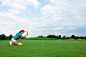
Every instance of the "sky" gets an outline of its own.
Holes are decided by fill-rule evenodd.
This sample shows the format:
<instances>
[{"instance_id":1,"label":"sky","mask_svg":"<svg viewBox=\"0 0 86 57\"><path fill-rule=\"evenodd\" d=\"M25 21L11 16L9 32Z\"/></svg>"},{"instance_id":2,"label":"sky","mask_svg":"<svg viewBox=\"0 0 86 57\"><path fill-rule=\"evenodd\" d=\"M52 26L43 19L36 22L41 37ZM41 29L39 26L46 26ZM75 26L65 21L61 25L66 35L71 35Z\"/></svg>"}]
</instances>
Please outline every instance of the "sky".
<instances>
[{"instance_id":1,"label":"sky","mask_svg":"<svg viewBox=\"0 0 86 57\"><path fill-rule=\"evenodd\" d=\"M13 36L17 33L22 29L25 29L23 30L28 31L29 36L34 37L39 36L43 35L41 36L54 35L63 35L70 36L74 34L74 35L81 36L86 36L86 0L0 0L0 34L10 35L11 33Z\"/></svg>"}]
</instances>

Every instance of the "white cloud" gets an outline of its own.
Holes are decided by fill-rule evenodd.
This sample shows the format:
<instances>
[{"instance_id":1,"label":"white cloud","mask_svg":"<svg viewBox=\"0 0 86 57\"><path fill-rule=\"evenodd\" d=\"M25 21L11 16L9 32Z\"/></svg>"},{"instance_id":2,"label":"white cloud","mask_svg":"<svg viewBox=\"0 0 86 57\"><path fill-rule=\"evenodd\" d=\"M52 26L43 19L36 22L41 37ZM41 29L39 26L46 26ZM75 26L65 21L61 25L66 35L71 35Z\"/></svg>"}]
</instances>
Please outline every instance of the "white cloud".
<instances>
[{"instance_id":1,"label":"white cloud","mask_svg":"<svg viewBox=\"0 0 86 57\"><path fill-rule=\"evenodd\" d=\"M50 5L47 5L42 8L41 9L41 13L44 15L48 15L49 16L53 13L55 13L55 8L54 7Z\"/></svg>"},{"instance_id":2,"label":"white cloud","mask_svg":"<svg viewBox=\"0 0 86 57\"><path fill-rule=\"evenodd\" d=\"M43 16L48 16L48 20L50 21L51 19L51 23L52 21L56 22L54 21L58 22L60 19L60 22L64 22L67 23L66 26L69 22L70 24L71 22L73 26L75 25L79 26L76 24L79 22L81 22L86 21L86 13L85 15L86 10L86 6L85 5L86 1L84 0L50 0L51 3L47 5L45 5L45 6L41 8L41 12ZM77 22L75 23L72 22ZM45 17L45 19L46 19L46 18ZM52 24L53 24L54 23L52 23ZM85 24L86 24L86 23L85 22Z\"/></svg>"},{"instance_id":3,"label":"white cloud","mask_svg":"<svg viewBox=\"0 0 86 57\"><path fill-rule=\"evenodd\" d=\"M32 12L30 11L33 11L28 9L28 11L31 15Z\"/></svg>"},{"instance_id":4,"label":"white cloud","mask_svg":"<svg viewBox=\"0 0 86 57\"><path fill-rule=\"evenodd\" d=\"M55 30L61 30L63 28L61 27L56 27L51 29Z\"/></svg>"},{"instance_id":5,"label":"white cloud","mask_svg":"<svg viewBox=\"0 0 86 57\"><path fill-rule=\"evenodd\" d=\"M19 30L24 29L29 31L29 35L32 36L42 35L55 34L59 34L64 35L69 34L69 36L71 32L69 31L73 31L76 30L80 27L86 27L86 2L85 0L49 0L50 1L50 3L42 7L40 10L41 14L37 13L35 13L41 16L41 17L37 17L33 16L32 18L30 17L26 18L28 17L19 17L20 15L18 17L18 13L23 13L24 10L26 15L28 13L35 14L33 13L31 8L29 9L28 10L28 6L32 6L38 11L39 9L37 9L39 5L42 5L37 1L39 0L11 0L13 1L9 0L1 0L0 1L2 1L2 6L8 6L9 9L7 9L9 12L4 11L0 12L0 28L4 28L2 29L0 29L1 32L8 34L13 34L13 35L17 33ZM47 0L45 0L45 1L49 1ZM25 12L28 11L27 13ZM41 15L42 13L42 16Z\"/></svg>"},{"instance_id":6,"label":"white cloud","mask_svg":"<svg viewBox=\"0 0 86 57\"><path fill-rule=\"evenodd\" d=\"M71 30L78 29L75 27L70 27L67 29Z\"/></svg>"},{"instance_id":7,"label":"white cloud","mask_svg":"<svg viewBox=\"0 0 86 57\"><path fill-rule=\"evenodd\" d=\"M35 8L39 8L37 7L41 4L36 0L1 0L0 1L2 1L2 6L8 5L7 6L15 9L19 9L26 10L26 6L34 6Z\"/></svg>"},{"instance_id":8,"label":"white cloud","mask_svg":"<svg viewBox=\"0 0 86 57\"><path fill-rule=\"evenodd\" d=\"M49 0L50 2L50 4L48 4L41 8L40 10L42 14L42 17L40 19L45 23L46 23L45 27L47 28L47 25L50 29L54 28L58 29L56 30L61 30L60 33L60 34L65 35L69 33L65 33L66 31L70 32L75 30L79 30L77 29L81 27L86 27L86 22L85 24L86 20L86 12L85 14L86 10L86 0ZM60 27L61 27L61 29L57 28ZM46 16L48 17L43 17ZM55 29L52 30L54 31ZM60 31L56 31L58 32Z\"/></svg>"},{"instance_id":9,"label":"white cloud","mask_svg":"<svg viewBox=\"0 0 86 57\"><path fill-rule=\"evenodd\" d=\"M26 8L27 7L20 5L22 4L18 4L18 0L1 0L0 1L2 1L2 6L8 5L6 6L16 9L20 9L25 10Z\"/></svg>"},{"instance_id":10,"label":"white cloud","mask_svg":"<svg viewBox=\"0 0 86 57\"><path fill-rule=\"evenodd\" d=\"M9 12L13 14L16 14L21 13L23 12L15 9L8 9Z\"/></svg>"},{"instance_id":11,"label":"white cloud","mask_svg":"<svg viewBox=\"0 0 86 57\"><path fill-rule=\"evenodd\" d=\"M39 5L42 5L36 0L19 0L19 4L20 3L23 5L30 6L31 5L35 7L35 9L38 8Z\"/></svg>"},{"instance_id":12,"label":"white cloud","mask_svg":"<svg viewBox=\"0 0 86 57\"><path fill-rule=\"evenodd\" d=\"M12 14L18 14L18 13L21 13L24 12L22 10L27 10L27 8L28 6L33 6L36 10L40 4L41 5L37 0L0 0L2 2L2 6L6 6L9 7L8 11L11 12ZM31 13L31 11L28 10L29 13ZM7 9L6 9L7 10Z\"/></svg>"},{"instance_id":13,"label":"white cloud","mask_svg":"<svg viewBox=\"0 0 86 57\"><path fill-rule=\"evenodd\" d=\"M49 26L45 24L47 23L44 24L40 22L37 22L37 23L29 20L28 18L21 18L12 14L13 13L8 13L5 11L2 12L4 13L0 13L0 29L1 27L0 31L3 33L7 35L11 34L14 35L20 31L22 29L24 29L28 31L29 32L29 36L36 36L41 34L39 33L45 34L43 32L44 28L43 27L47 26L45 27ZM34 17L33 19L34 21L38 20L38 19ZM43 28L43 29L42 30L42 28ZM46 28L45 29L46 31Z\"/></svg>"},{"instance_id":14,"label":"white cloud","mask_svg":"<svg viewBox=\"0 0 86 57\"><path fill-rule=\"evenodd\" d=\"M7 33L10 34L16 35L14 34L18 32L20 28L26 28L26 30L28 30L30 34L30 31L29 30L32 28L30 26L33 24L28 20L30 19L25 18L21 18L10 13L4 12L6 13L0 13L0 26L1 30L0 28L1 32L5 32L7 35Z\"/></svg>"}]
</instances>

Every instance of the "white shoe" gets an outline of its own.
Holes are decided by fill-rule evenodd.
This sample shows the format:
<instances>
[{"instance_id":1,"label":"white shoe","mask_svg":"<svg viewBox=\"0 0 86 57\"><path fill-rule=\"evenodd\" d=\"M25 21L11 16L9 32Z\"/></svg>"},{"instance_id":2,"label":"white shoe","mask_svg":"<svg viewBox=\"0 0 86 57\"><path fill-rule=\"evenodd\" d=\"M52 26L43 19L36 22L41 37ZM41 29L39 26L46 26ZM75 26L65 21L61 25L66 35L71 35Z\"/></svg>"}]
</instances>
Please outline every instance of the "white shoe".
<instances>
[{"instance_id":1,"label":"white shoe","mask_svg":"<svg viewBox=\"0 0 86 57\"><path fill-rule=\"evenodd\" d=\"M10 41L10 45L12 45L12 41Z\"/></svg>"},{"instance_id":2,"label":"white shoe","mask_svg":"<svg viewBox=\"0 0 86 57\"><path fill-rule=\"evenodd\" d=\"M18 45L24 45L22 43L18 43Z\"/></svg>"}]
</instances>

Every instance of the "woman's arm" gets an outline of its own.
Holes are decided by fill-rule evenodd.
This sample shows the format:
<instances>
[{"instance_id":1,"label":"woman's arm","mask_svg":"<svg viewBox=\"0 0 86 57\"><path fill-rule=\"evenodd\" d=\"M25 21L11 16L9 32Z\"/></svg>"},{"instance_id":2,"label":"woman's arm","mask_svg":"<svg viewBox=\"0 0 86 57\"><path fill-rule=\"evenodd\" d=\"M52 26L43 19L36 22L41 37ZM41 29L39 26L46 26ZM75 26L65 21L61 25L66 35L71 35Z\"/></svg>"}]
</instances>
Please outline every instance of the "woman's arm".
<instances>
[{"instance_id":1,"label":"woman's arm","mask_svg":"<svg viewBox=\"0 0 86 57\"><path fill-rule=\"evenodd\" d=\"M28 35L28 31L27 34L24 36L20 36L24 38Z\"/></svg>"}]
</instances>

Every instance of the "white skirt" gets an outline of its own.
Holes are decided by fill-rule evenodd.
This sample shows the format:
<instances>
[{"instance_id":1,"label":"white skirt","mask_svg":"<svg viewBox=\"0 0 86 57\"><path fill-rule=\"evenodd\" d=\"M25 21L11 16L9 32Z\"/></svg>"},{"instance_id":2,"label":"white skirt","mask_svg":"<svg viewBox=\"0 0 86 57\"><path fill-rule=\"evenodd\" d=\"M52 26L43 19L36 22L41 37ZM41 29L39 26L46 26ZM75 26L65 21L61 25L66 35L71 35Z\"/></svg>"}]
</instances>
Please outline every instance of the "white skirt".
<instances>
[{"instance_id":1,"label":"white skirt","mask_svg":"<svg viewBox=\"0 0 86 57\"><path fill-rule=\"evenodd\" d=\"M12 40L11 38L12 42L15 42L16 40L12 38Z\"/></svg>"}]
</instances>

